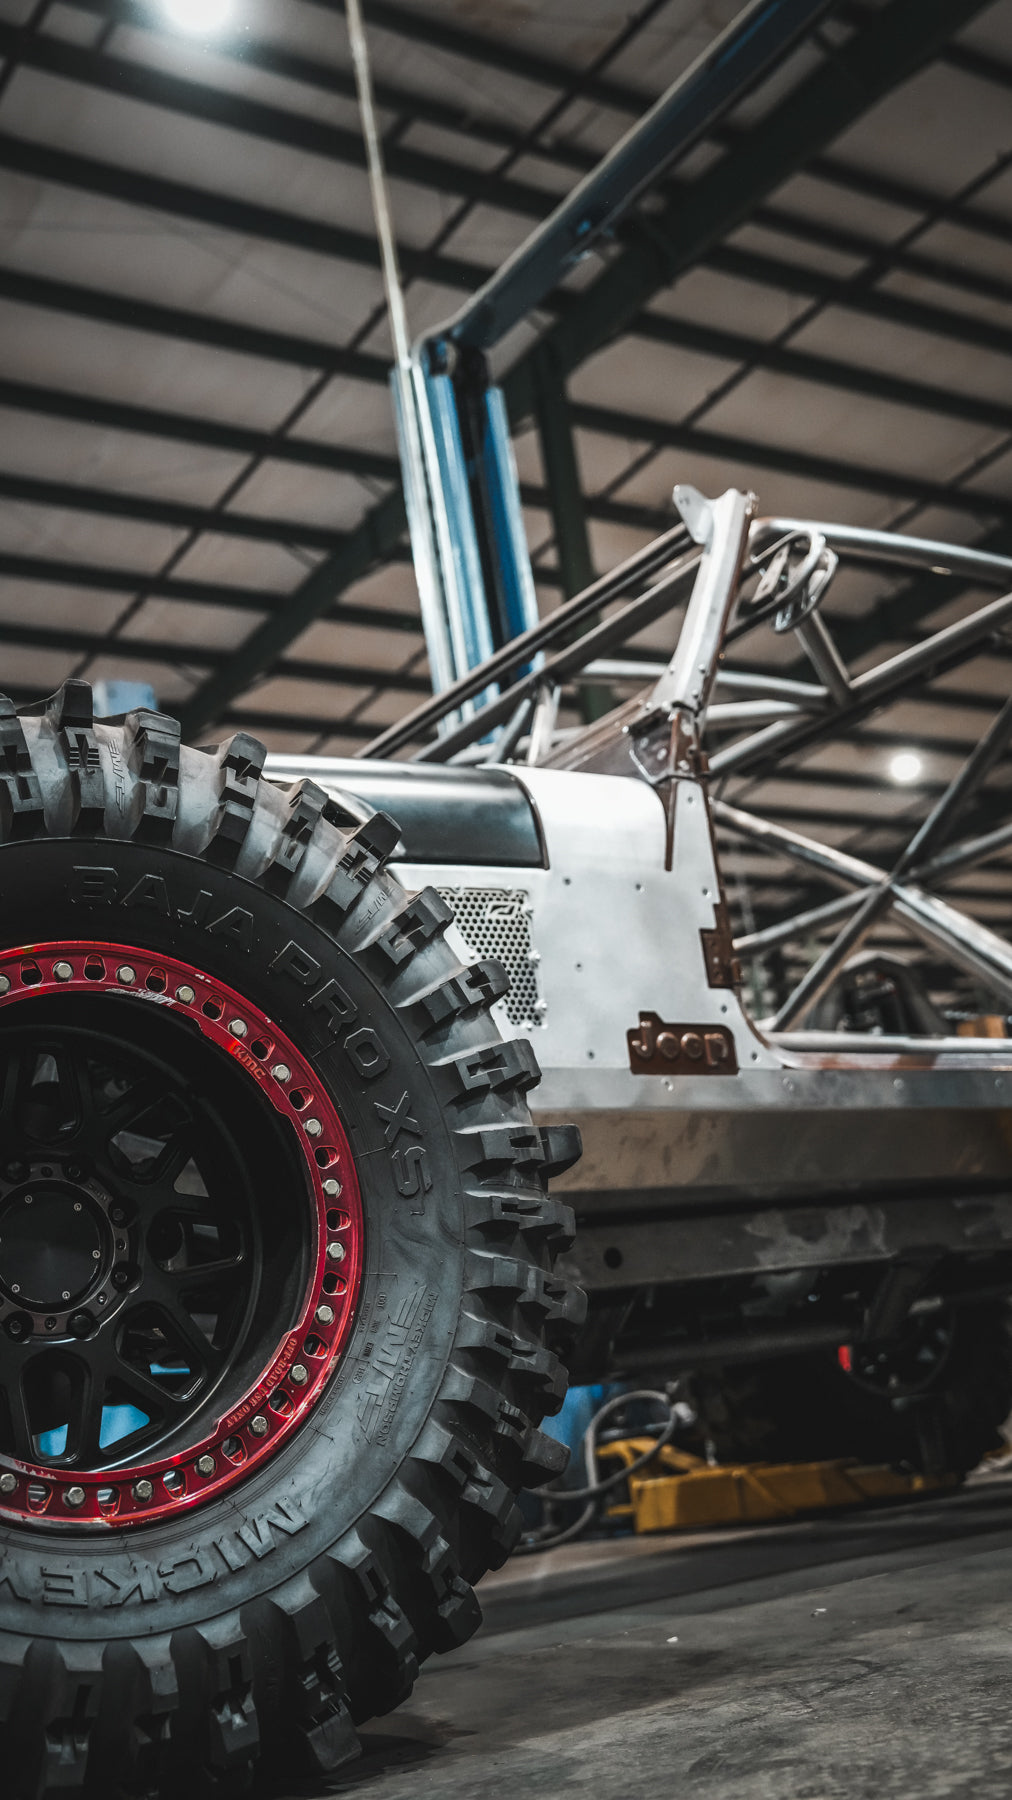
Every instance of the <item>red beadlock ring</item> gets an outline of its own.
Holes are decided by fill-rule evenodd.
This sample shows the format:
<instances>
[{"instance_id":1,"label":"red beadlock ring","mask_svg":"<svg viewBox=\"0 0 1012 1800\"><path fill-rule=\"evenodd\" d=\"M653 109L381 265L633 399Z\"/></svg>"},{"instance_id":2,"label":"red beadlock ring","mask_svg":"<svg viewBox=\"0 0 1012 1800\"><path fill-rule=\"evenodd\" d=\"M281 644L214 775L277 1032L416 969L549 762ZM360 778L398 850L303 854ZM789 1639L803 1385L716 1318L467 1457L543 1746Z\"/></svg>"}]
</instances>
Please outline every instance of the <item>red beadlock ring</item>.
<instances>
[{"instance_id":1,"label":"red beadlock ring","mask_svg":"<svg viewBox=\"0 0 1012 1800\"><path fill-rule=\"evenodd\" d=\"M144 1004L163 1006L194 1021L206 1039L225 1050L290 1126L306 1166L315 1209L315 1238L309 1283L297 1324L271 1352L258 1379L206 1437L181 1452L124 1469L88 1471L37 1466L0 1455L0 1517L38 1525L122 1527L164 1519L219 1495L246 1478L294 1434L320 1396L348 1340L354 1317L363 1264L363 1221L358 1179L347 1138L334 1106L308 1060L267 1016L230 988L183 961L126 946L92 942L32 945L0 953L0 1008L44 995L106 992Z\"/></svg>"}]
</instances>

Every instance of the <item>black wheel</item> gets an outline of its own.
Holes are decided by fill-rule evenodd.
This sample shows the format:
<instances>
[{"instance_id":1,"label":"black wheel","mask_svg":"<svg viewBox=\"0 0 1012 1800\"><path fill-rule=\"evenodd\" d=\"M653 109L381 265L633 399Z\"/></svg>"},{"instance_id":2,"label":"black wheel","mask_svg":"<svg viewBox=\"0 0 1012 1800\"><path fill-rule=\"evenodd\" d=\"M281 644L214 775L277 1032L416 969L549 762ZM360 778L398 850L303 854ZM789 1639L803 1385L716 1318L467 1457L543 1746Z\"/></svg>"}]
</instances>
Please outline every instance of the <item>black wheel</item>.
<instances>
[{"instance_id":1,"label":"black wheel","mask_svg":"<svg viewBox=\"0 0 1012 1800\"><path fill-rule=\"evenodd\" d=\"M245 736L206 752L182 748L175 722L150 712L94 723L89 689L71 682L50 702L18 712L0 700L0 1746L13 1800L120 1793L240 1794L259 1758L329 1773L357 1753L354 1723L401 1701L423 1656L465 1641L481 1619L471 1584L507 1556L521 1527L515 1492L558 1472L565 1453L536 1428L566 1392L557 1349L580 1316L583 1297L551 1274L572 1218L546 1194L547 1176L575 1158L576 1133L535 1130L524 1097L538 1076L528 1045L502 1041L488 1010L506 986L498 964L465 965L445 938L451 913L432 891L410 897L383 868L397 828L303 781L286 794L261 779L263 748Z\"/></svg>"},{"instance_id":2,"label":"black wheel","mask_svg":"<svg viewBox=\"0 0 1012 1800\"><path fill-rule=\"evenodd\" d=\"M975 1309L963 1308L913 1318L895 1343L867 1349L844 1347L837 1353L809 1354L696 1374L692 1387L703 1431L718 1461L806 1461L852 1456L869 1463L885 1463L923 1473L966 1474L1002 1442L1000 1427L1012 1411L1012 1344L1005 1307L988 1304Z\"/></svg>"}]
</instances>

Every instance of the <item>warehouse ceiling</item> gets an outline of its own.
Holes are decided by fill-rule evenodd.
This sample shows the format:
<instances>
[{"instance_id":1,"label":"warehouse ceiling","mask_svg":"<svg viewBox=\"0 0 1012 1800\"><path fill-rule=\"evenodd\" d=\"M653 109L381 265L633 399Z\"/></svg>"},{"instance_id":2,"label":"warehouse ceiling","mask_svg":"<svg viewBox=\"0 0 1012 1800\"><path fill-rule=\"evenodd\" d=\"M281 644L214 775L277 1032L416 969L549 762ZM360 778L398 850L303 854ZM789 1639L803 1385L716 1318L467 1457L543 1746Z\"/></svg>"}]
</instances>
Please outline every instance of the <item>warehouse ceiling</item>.
<instances>
[{"instance_id":1,"label":"warehouse ceiling","mask_svg":"<svg viewBox=\"0 0 1012 1800\"><path fill-rule=\"evenodd\" d=\"M390 352L343 10L328 0L0 0L0 620L5 690L21 701L52 691L67 675L147 681L199 740L248 727L276 750L353 754L429 690L386 382ZM755 488L764 512L823 517L1012 550L1012 260L1012 2L881 0L834 6L820 30L690 154L603 250L578 265L550 301L501 347L541 606L548 609L670 525L672 483ZM457 307L738 11L738 0L528 0L365 0L412 329L430 327ZM1007 648L997 645L938 685L748 791L748 803L881 860L954 770L1009 689ZM958 616L981 596L868 573L841 586L835 608L852 667ZM955 885L981 917L1004 928L1009 867L998 860ZM755 658L795 670L797 644L768 633ZM889 777L897 749L917 750L922 771L905 787ZM1001 811L1007 777L998 769L980 813ZM759 914L790 894L774 885L758 892Z\"/></svg>"}]
</instances>

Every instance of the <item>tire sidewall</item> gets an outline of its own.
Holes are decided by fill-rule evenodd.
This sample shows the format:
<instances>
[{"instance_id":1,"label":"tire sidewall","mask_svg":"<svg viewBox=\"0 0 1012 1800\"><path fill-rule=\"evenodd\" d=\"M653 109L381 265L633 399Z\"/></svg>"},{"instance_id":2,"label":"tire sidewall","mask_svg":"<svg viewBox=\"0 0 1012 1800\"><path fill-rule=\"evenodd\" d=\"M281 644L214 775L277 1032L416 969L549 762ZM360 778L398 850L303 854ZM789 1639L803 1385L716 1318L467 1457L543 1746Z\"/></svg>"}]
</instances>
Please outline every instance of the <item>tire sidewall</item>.
<instances>
[{"instance_id":1,"label":"tire sidewall","mask_svg":"<svg viewBox=\"0 0 1012 1800\"><path fill-rule=\"evenodd\" d=\"M293 1039L333 1098L349 1138L362 1192L365 1244L363 1276L352 1334L330 1383L306 1421L278 1454L225 1496L157 1526L69 1533L0 1523L0 1601L5 1629L33 1637L115 1638L172 1630L242 1605L303 1569L361 1521L403 1465L428 1418L443 1378L459 1317L463 1283L465 1174L448 1116L449 1080L429 1065L406 1018L399 1015L368 955L348 953L307 916L253 882L179 852L118 841L46 840L0 847L1 940L7 946L82 938L175 956L242 993ZM353 1009L341 1030L310 998L327 979L336 979ZM390 1111L402 1106L419 1130L391 1141ZM421 1151L404 1174L404 1146Z\"/></svg>"}]
</instances>

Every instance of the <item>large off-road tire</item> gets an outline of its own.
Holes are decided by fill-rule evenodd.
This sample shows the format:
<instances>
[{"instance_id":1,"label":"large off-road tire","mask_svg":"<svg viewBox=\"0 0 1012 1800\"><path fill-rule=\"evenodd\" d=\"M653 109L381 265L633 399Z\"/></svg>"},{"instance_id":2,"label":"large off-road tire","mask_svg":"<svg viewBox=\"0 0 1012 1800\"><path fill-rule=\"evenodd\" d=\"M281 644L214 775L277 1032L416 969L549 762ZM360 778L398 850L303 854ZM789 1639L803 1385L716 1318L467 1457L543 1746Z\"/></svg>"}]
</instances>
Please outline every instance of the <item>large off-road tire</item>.
<instances>
[{"instance_id":1,"label":"large off-road tire","mask_svg":"<svg viewBox=\"0 0 1012 1800\"><path fill-rule=\"evenodd\" d=\"M809 1461L846 1457L925 1473L965 1475L1003 1441L999 1429L1012 1411L1012 1348L1007 1311L1000 1305L983 1305L912 1320L898 1343L865 1353L857 1349L785 1357L748 1366L708 1370L693 1377L693 1395L704 1435L717 1461Z\"/></svg>"},{"instance_id":2,"label":"large off-road tire","mask_svg":"<svg viewBox=\"0 0 1012 1800\"><path fill-rule=\"evenodd\" d=\"M148 711L95 723L87 686L70 682L50 702L20 711L0 700L0 1367L8 1404L0 1413L0 1764L9 1800L133 1793L242 1794L257 1758L282 1759L286 1771L330 1772L356 1754L355 1722L399 1703L422 1657L465 1641L481 1619L471 1584L510 1552L520 1526L515 1491L559 1472L565 1452L536 1428L566 1392L557 1347L580 1316L582 1297L550 1272L572 1217L546 1194L546 1175L575 1157L576 1133L536 1131L524 1098L538 1076L528 1045L503 1041L488 1009L506 985L498 964L469 965L454 950L448 908L431 890L411 897L383 868L398 833L389 820L301 781L287 794L262 779L263 747L244 735L207 752L181 747L176 723Z\"/></svg>"}]
</instances>

